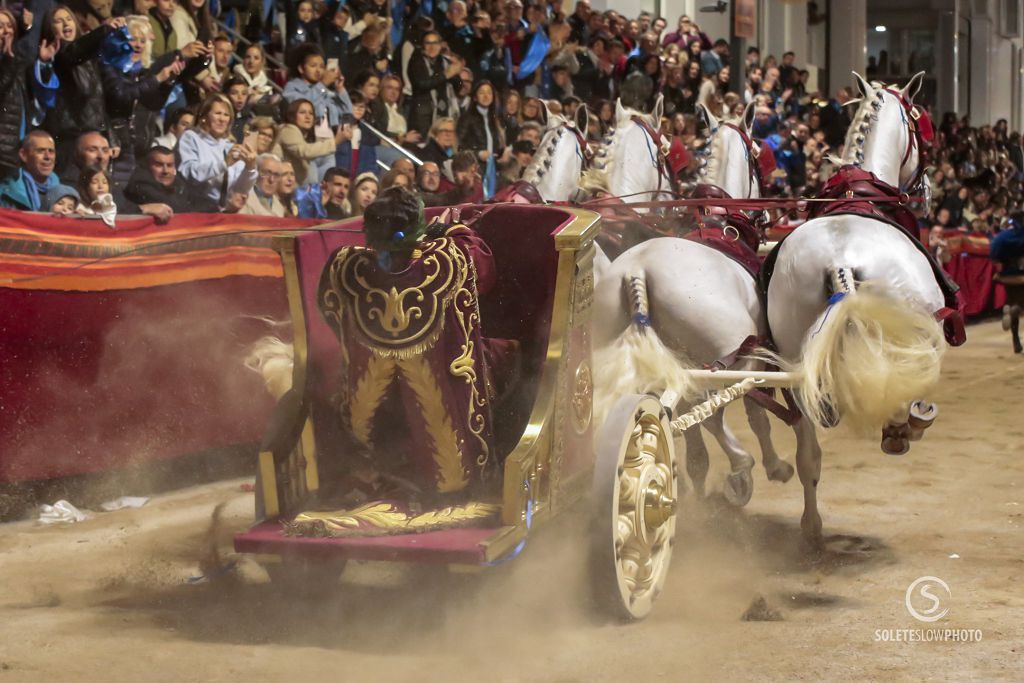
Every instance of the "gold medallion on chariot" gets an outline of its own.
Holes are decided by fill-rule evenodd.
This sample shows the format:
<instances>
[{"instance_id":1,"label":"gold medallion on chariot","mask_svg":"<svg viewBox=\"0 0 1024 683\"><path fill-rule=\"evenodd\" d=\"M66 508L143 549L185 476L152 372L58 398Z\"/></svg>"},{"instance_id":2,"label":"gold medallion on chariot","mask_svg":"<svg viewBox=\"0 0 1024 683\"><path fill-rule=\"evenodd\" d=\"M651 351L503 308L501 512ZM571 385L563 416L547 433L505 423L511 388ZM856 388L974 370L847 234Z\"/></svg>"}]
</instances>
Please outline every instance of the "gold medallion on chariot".
<instances>
[{"instance_id":1,"label":"gold medallion on chariot","mask_svg":"<svg viewBox=\"0 0 1024 683\"><path fill-rule=\"evenodd\" d=\"M578 434L583 434L589 426L592 418L593 404L593 386L592 373L588 361L583 361L576 369L572 398L574 426Z\"/></svg>"}]
</instances>

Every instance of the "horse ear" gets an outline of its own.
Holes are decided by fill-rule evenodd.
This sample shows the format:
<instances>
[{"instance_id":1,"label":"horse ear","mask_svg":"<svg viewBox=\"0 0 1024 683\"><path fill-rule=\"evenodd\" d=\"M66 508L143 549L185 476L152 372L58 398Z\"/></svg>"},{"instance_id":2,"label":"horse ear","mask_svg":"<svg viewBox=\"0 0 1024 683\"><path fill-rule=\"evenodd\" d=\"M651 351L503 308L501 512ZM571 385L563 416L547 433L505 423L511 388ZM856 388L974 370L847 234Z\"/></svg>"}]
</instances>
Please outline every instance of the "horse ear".
<instances>
[{"instance_id":1,"label":"horse ear","mask_svg":"<svg viewBox=\"0 0 1024 683\"><path fill-rule=\"evenodd\" d=\"M541 105L539 112L543 124L546 129L549 125L550 118L550 111L548 107L547 101L541 100L542 107Z\"/></svg>"},{"instance_id":2,"label":"horse ear","mask_svg":"<svg viewBox=\"0 0 1024 683\"><path fill-rule=\"evenodd\" d=\"M622 105L621 98L616 100L615 115L617 124L621 125L629 121L630 116L626 109Z\"/></svg>"},{"instance_id":3,"label":"horse ear","mask_svg":"<svg viewBox=\"0 0 1024 683\"><path fill-rule=\"evenodd\" d=\"M926 72L922 71L914 75L902 90L903 97L909 102L913 102L914 97L918 94L922 86L925 73Z\"/></svg>"},{"instance_id":4,"label":"horse ear","mask_svg":"<svg viewBox=\"0 0 1024 683\"><path fill-rule=\"evenodd\" d=\"M578 130L586 136L589 120L589 112L585 104L579 104L575 113L575 123Z\"/></svg>"},{"instance_id":5,"label":"horse ear","mask_svg":"<svg viewBox=\"0 0 1024 683\"><path fill-rule=\"evenodd\" d=\"M855 71L852 73L855 78L858 89L862 97L866 99L872 97L874 90L871 85L866 82L860 74Z\"/></svg>"},{"instance_id":6,"label":"horse ear","mask_svg":"<svg viewBox=\"0 0 1024 683\"><path fill-rule=\"evenodd\" d=\"M659 93L657 97L651 114L655 125L659 125L663 116L664 110L664 94Z\"/></svg>"},{"instance_id":7,"label":"horse ear","mask_svg":"<svg viewBox=\"0 0 1024 683\"><path fill-rule=\"evenodd\" d=\"M696 108L696 114L698 118L698 121L702 127L707 129L709 132L718 127L718 121L708 108L703 103L699 103Z\"/></svg>"},{"instance_id":8,"label":"horse ear","mask_svg":"<svg viewBox=\"0 0 1024 683\"><path fill-rule=\"evenodd\" d=\"M742 115L742 121L745 129L749 136L751 132L754 120L756 107L754 102L750 102L746 106Z\"/></svg>"}]
</instances>

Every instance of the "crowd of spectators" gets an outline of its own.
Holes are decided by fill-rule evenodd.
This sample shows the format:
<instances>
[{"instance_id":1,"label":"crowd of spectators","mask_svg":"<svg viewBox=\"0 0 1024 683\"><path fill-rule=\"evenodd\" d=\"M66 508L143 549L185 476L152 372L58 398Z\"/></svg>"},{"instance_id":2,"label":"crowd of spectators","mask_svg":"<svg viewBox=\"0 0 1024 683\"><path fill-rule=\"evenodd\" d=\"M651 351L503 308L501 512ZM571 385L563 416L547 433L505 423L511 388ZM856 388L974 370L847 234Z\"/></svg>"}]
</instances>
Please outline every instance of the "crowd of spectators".
<instances>
[{"instance_id":1,"label":"crowd of spectators","mask_svg":"<svg viewBox=\"0 0 1024 683\"><path fill-rule=\"evenodd\" d=\"M691 150L703 145L695 111L699 103L726 120L755 103L754 137L773 149L778 168L766 179L771 193L783 196L812 195L832 171L849 124L851 91L842 87L832 96L810 90L811 77L792 52L762 56L756 47L735 56L724 39L713 40L687 15L674 24L645 12L631 19L613 10L593 12L587 0L578 0L568 15L555 0L441 0L420 4L414 0L303 0L291 3L214 0L30 0L0 11L0 207L68 214L146 213L163 222L180 212L234 212L257 215L338 218L360 214L380 190L400 183L421 192L428 206L480 199L482 195L517 179L530 161L542 136L545 109L572 114L585 103L590 113L587 136L597 143L613 123L615 99L642 110L664 95L663 131ZM1024 154L1019 133L1009 133L1005 121L978 128L948 115L939 127L933 157L933 202L925 223L947 229L993 232L1020 203ZM696 173L697 155L691 155L683 179ZM940 230L931 245L941 253Z\"/></svg>"}]
</instances>

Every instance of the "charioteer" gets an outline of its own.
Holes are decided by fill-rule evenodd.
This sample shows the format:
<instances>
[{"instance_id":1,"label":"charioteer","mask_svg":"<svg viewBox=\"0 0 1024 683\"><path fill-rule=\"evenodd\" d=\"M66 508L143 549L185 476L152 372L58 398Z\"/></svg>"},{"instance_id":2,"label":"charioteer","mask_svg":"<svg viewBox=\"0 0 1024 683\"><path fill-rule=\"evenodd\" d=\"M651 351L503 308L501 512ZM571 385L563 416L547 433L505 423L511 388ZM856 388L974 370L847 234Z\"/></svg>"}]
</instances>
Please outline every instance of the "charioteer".
<instances>
[{"instance_id":1,"label":"charioteer","mask_svg":"<svg viewBox=\"0 0 1024 683\"><path fill-rule=\"evenodd\" d=\"M391 484L391 494L411 504L411 513L422 507L457 504L488 491L497 478L499 461L493 446L493 403L502 392L504 371L515 366L517 342L485 338L481 326L479 299L496 281L492 252L478 234L447 211L428 225L422 201L403 187L391 187L366 209L363 226L367 247L342 247L329 258L321 278L318 299L322 313L342 344L344 362L339 405L345 430L362 457L362 479L370 485L369 496L382 496Z\"/></svg>"}]
</instances>

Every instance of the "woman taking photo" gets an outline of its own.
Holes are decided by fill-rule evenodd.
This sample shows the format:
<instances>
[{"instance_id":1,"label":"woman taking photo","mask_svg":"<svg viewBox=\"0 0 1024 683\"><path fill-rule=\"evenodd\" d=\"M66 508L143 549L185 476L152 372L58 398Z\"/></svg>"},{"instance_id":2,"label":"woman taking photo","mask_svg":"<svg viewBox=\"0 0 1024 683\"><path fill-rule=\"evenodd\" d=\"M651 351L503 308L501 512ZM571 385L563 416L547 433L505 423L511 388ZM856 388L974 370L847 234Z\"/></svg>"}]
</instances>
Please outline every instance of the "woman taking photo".
<instances>
[{"instance_id":1,"label":"woman taking photo","mask_svg":"<svg viewBox=\"0 0 1024 683\"><path fill-rule=\"evenodd\" d=\"M421 133L428 131L436 119L454 115L451 108L455 93L461 86L459 75L463 65L457 60L451 60L441 54L441 36L432 30L424 35L422 47L413 54L408 69L408 73L412 88L409 127Z\"/></svg>"},{"instance_id":2,"label":"woman taking photo","mask_svg":"<svg viewBox=\"0 0 1024 683\"><path fill-rule=\"evenodd\" d=\"M505 139L504 132L498 118L495 102L495 93L492 84L486 80L476 82L471 92L471 106L458 120L458 137L460 149L472 151L481 163L486 163L489 157L500 157L505 148Z\"/></svg>"},{"instance_id":3,"label":"woman taking photo","mask_svg":"<svg viewBox=\"0 0 1024 683\"><path fill-rule=\"evenodd\" d=\"M279 128L272 152L285 161L290 162L294 168L298 185L319 182L328 169L334 166L334 158L337 145L348 139L351 134L350 129L339 125L337 132L328 138L328 130L321 131L321 137L317 136L314 106L308 99L297 99L289 103L285 117L285 123Z\"/></svg>"},{"instance_id":4,"label":"woman taking photo","mask_svg":"<svg viewBox=\"0 0 1024 683\"><path fill-rule=\"evenodd\" d=\"M186 67L176 51L166 52L155 61L151 62L151 25L147 18L133 15L127 19L132 51L127 67L105 63L99 65L113 137L122 147L122 152L113 164L114 181L120 185L126 184L134 172L137 158L145 155L159 132L155 116L164 106L178 77Z\"/></svg>"},{"instance_id":5,"label":"woman taking photo","mask_svg":"<svg viewBox=\"0 0 1024 683\"><path fill-rule=\"evenodd\" d=\"M236 194L245 196L251 191L257 178L256 152L243 145L234 143L229 133L234 117L233 107L226 97L218 93L208 96L199 110L196 128L187 130L182 136L178 145L179 162L178 172L185 180L190 190L224 207L231 196Z\"/></svg>"}]
</instances>

